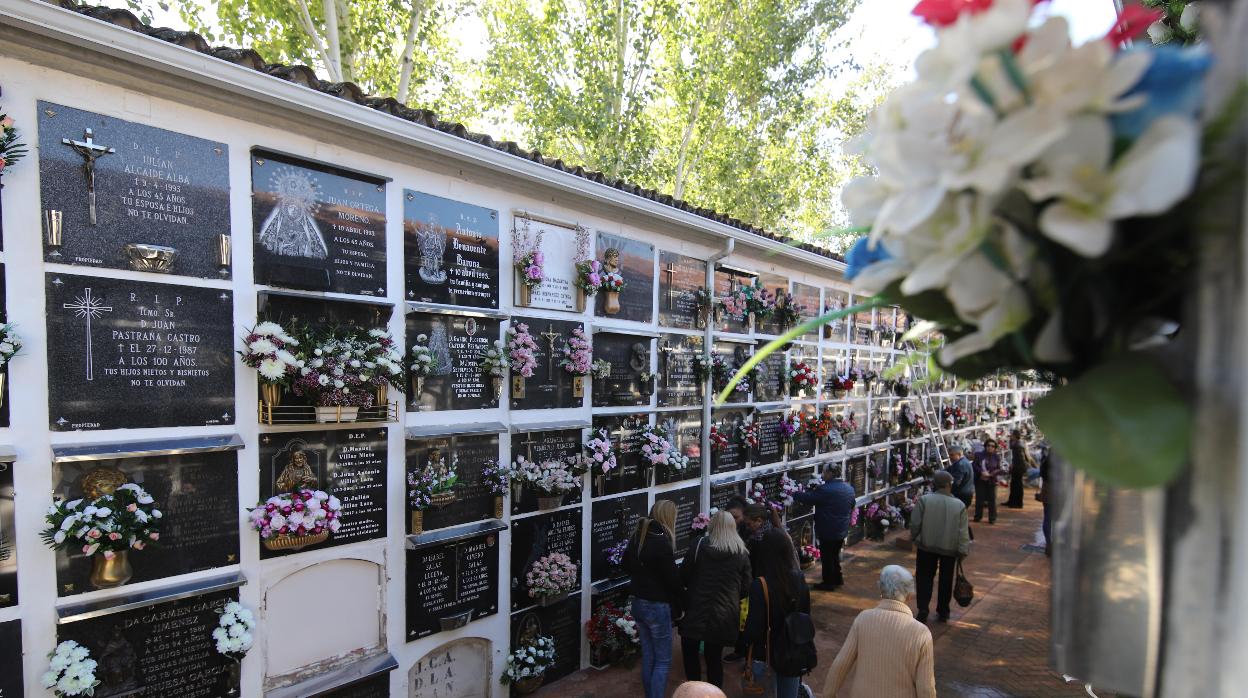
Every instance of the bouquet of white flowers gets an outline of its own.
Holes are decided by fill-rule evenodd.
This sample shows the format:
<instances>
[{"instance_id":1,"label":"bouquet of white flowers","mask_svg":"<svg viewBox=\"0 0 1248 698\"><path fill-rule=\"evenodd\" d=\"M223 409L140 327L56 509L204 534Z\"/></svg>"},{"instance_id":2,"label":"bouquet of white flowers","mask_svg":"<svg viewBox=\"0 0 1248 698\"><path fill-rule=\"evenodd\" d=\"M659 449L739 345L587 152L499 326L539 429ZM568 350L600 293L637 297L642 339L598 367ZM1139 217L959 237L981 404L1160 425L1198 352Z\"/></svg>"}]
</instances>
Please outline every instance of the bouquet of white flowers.
<instances>
[{"instance_id":1,"label":"bouquet of white flowers","mask_svg":"<svg viewBox=\"0 0 1248 698\"><path fill-rule=\"evenodd\" d=\"M160 521L163 517L150 494L135 483L126 483L116 488L112 494L104 494L92 500L78 499L67 501L58 498L46 512L45 519L48 527L40 533L45 543L55 549L78 549L88 557L99 553L110 559L120 552L131 550L140 550L160 539Z\"/></svg>"},{"instance_id":2,"label":"bouquet of white flowers","mask_svg":"<svg viewBox=\"0 0 1248 698\"><path fill-rule=\"evenodd\" d=\"M501 678L502 683L507 684L542 677L554 664L556 655L553 637L539 636L534 638L529 642L518 647L509 654L506 667Z\"/></svg>"},{"instance_id":3,"label":"bouquet of white flowers","mask_svg":"<svg viewBox=\"0 0 1248 698\"><path fill-rule=\"evenodd\" d=\"M303 366L303 361L294 354L298 349L300 342L276 322L260 322L243 338L244 348L238 352L244 364L257 370L262 384L268 384L290 386Z\"/></svg>"},{"instance_id":4,"label":"bouquet of white flowers","mask_svg":"<svg viewBox=\"0 0 1248 698\"><path fill-rule=\"evenodd\" d=\"M232 601L224 605L219 616L219 624L212 632L217 652L239 663L252 646L255 621L253 613L238 602Z\"/></svg>"},{"instance_id":5,"label":"bouquet of white flowers","mask_svg":"<svg viewBox=\"0 0 1248 698\"><path fill-rule=\"evenodd\" d=\"M90 695L94 694L94 687L100 683L95 674L97 662L90 658L89 650L73 641L62 641L49 656L50 668L41 678L41 682L44 687L53 691L56 696L60 697Z\"/></svg>"},{"instance_id":6,"label":"bouquet of white flowers","mask_svg":"<svg viewBox=\"0 0 1248 698\"><path fill-rule=\"evenodd\" d=\"M22 341L15 331L12 324L0 324L0 369L6 367L13 357L19 353L22 347Z\"/></svg>"}]
</instances>

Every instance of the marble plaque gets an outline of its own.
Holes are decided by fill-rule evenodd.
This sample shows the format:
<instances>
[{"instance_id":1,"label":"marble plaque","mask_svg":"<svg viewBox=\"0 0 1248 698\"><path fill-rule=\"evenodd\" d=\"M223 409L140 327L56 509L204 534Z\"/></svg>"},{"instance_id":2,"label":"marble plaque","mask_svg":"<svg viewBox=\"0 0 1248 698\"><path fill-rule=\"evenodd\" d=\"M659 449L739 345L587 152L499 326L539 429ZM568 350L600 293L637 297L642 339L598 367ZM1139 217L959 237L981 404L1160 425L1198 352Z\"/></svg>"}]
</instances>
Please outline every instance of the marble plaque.
<instances>
[{"instance_id":1,"label":"marble plaque","mask_svg":"<svg viewBox=\"0 0 1248 698\"><path fill-rule=\"evenodd\" d=\"M439 458L445 466L453 468L458 477L454 490L455 499L443 506L434 506L424 510L423 527L427 531L494 518L495 495L482 483L482 472L490 462L497 462L499 455L499 437L495 434L472 434L416 439L408 439L406 443L406 467L409 472L428 467L437 468L436 462Z\"/></svg>"},{"instance_id":2,"label":"marble plaque","mask_svg":"<svg viewBox=\"0 0 1248 698\"><path fill-rule=\"evenodd\" d=\"M619 268L625 279L625 286L619 297L620 309L616 314L606 314L605 309L605 293L600 291L596 297L596 316L616 319L648 323L653 321L654 269L654 246L647 243L632 240L616 234L598 231L596 239L598 260L606 260L607 250L613 249L619 251Z\"/></svg>"},{"instance_id":3,"label":"marble plaque","mask_svg":"<svg viewBox=\"0 0 1248 698\"><path fill-rule=\"evenodd\" d=\"M278 287L373 296L386 296L386 179L256 148L251 152L255 283Z\"/></svg>"},{"instance_id":4,"label":"marble plaque","mask_svg":"<svg viewBox=\"0 0 1248 698\"><path fill-rule=\"evenodd\" d=\"M677 505L677 511L675 523L676 542L675 553L678 558L685 554L695 534L691 526L694 518L699 511L700 485L694 485L655 494L655 500L671 500Z\"/></svg>"},{"instance_id":5,"label":"marble plaque","mask_svg":"<svg viewBox=\"0 0 1248 698\"><path fill-rule=\"evenodd\" d=\"M111 696L134 696L144 698L216 698L239 693L239 675L234 661L217 652L211 633L219 624L219 613L226 603L238 600L238 590L227 590L189 597L57 626L57 641L73 640L86 647L97 662L96 676L101 682L94 690L93 698L107 698Z\"/></svg>"},{"instance_id":6,"label":"marble plaque","mask_svg":"<svg viewBox=\"0 0 1248 698\"><path fill-rule=\"evenodd\" d=\"M511 528L511 599L513 611L537 604L536 598L530 595L526 579L526 575L533 564L542 557L554 553L564 553L575 563L581 566L582 527L580 506L512 520ZM585 570L581 569L581 579Z\"/></svg>"},{"instance_id":7,"label":"marble plaque","mask_svg":"<svg viewBox=\"0 0 1248 698\"><path fill-rule=\"evenodd\" d=\"M789 279L766 271L759 274L760 283L773 300L789 292ZM782 328L774 313L761 321L756 320L755 332L760 334L777 335L787 328Z\"/></svg>"},{"instance_id":8,"label":"marble plaque","mask_svg":"<svg viewBox=\"0 0 1248 698\"><path fill-rule=\"evenodd\" d=\"M711 486L711 507L722 511L725 510L733 498L738 497L745 498L747 489L745 480L737 482Z\"/></svg>"},{"instance_id":9,"label":"marble plaque","mask_svg":"<svg viewBox=\"0 0 1248 698\"><path fill-rule=\"evenodd\" d=\"M635 335L604 332L598 332L593 335L593 353L595 361L604 360L611 364L610 376L593 379L593 406L636 406L649 405L654 383L653 379L642 381L642 373L651 373L651 338Z\"/></svg>"},{"instance_id":10,"label":"marble plaque","mask_svg":"<svg viewBox=\"0 0 1248 698\"><path fill-rule=\"evenodd\" d=\"M752 482L751 492L757 487L761 487L764 493L764 502L780 502L783 498L781 481L782 473L773 473L754 478Z\"/></svg>"},{"instance_id":11,"label":"marble plaque","mask_svg":"<svg viewBox=\"0 0 1248 698\"><path fill-rule=\"evenodd\" d=\"M390 304L378 302L358 301L348 301L279 292L259 291L257 295L258 318L279 323L286 327L309 325L315 328L329 329L338 326L369 328L387 327L394 310Z\"/></svg>"},{"instance_id":12,"label":"marble plaque","mask_svg":"<svg viewBox=\"0 0 1248 698\"><path fill-rule=\"evenodd\" d=\"M842 310L849 307L849 294L842 290L834 288L824 288L823 313L827 313ZM839 342L848 341L848 328L850 324L848 317L831 321L823 327L823 338Z\"/></svg>"},{"instance_id":13,"label":"marble plaque","mask_svg":"<svg viewBox=\"0 0 1248 698\"><path fill-rule=\"evenodd\" d=\"M726 387L730 379L751 357L751 345L734 342L714 342L712 349L713 353L723 358L729 372L721 377L712 379L712 386L716 396ZM738 383L725 402L736 404L750 402L752 383L751 377L747 376Z\"/></svg>"},{"instance_id":14,"label":"marble plaque","mask_svg":"<svg viewBox=\"0 0 1248 698\"><path fill-rule=\"evenodd\" d=\"M23 676L23 648L21 626L21 620L11 620L0 624L0 698L20 698L24 695Z\"/></svg>"},{"instance_id":15,"label":"marble plaque","mask_svg":"<svg viewBox=\"0 0 1248 698\"><path fill-rule=\"evenodd\" d=\"M409 312L406 318L406 333L407 355L411 355L412 347L420 343L430 349L437 364L430 376L425 377L419 393L415 391L414 380L408 394L409 410L422 411L435 411L496 408L499 404L492 379L481 371L479 360L481 355L502 337L500 319L418 312Z\"/></svg>"},{"instance_id":16,"label":"marble plaque","mask_svg":"<svg viewBox=\"0 0 1248 698\"><path fill-rule=\"evenodd\" d=\"M167 454L148 457L61 463L53 467L54 495L70 500L84 497L82 479L96 471L117 470L129 481L142 486L155 500L155 507L162 512L159 541L140 551L130 551L129 559L134 571L131 584L231 565L239 563L240 525L244 515L238 498L237 455L233 450L175 455ZM58 595L65 596L93 591L89 578L93 562L76 550L56 552Z\"/></svg>"},{"instance_id":17,"label":"marble plaque","mask_svg":"<svg viewBox=\"0 0 1248 698\"><path fill-rule=\"evenodd\" d=\"M663 334L658 341L658 406L663 407L700 405L702 401L702 383L698 378L696 370L696 361L703 351L703 337L694 335L672 334Z\"/></svg>"},{"instance_id":18,"label":"marble plaque","mask_svg":"<svg viewBox=\"0 0 1248 698\"><path fill-rule=\"evenodd\" d=\"M591 508L590 557L591 580L596 581L619 578L627 576L627 572L622 565L611 565L607 558L607 550L629 540L635 531L638 520L646 515L648 498L645 492L618 497L594 501Z\"/></svg>"},{"instance_id":19,"label":"marble plaque","mask_svg":"<svg viewBox=\"0 0 1248 698\"><path fill-rule=\"evenodd\" d=\"M787 381L788 358L786 352L777 351L768 355L755 369L752 387L754 400L761 403L766 402L777 402L785 399L785 385Z\"/></svg>"},{"instance_id":20,"label":"marble plaque","mask_svg":"<svg viewBox=\"0 0 1248 698\"><path fill-rule=\"evenodd\" d=\"M295 551L273 551L261 544L259 556L263 559L386 537L386 480L387 430L383 428L368 429L264 433L260 435L260 500L302 488L326 491L341 500L341 528L324 542Z\"/></svg>"},{"instance_id":21,"label":"marble plaque","mask_svg":"<svg viewBox=\"0 0 1248 698\"><path fill-rule=\"evenodd\" d=\"M61 211L63 224L62 244L54 248L44 239L45 262L122 269L132 269L126 245L152 245L176 249L168 274L228 279L231 269L218 263L219 238L231 234L228 147L224 144L48 102L39 101L39 178L42 209ZM92 177L95 217L92 222ZM85 168L91 162L91 176Z\"/></svg>"},{"instance_id":22,"label":"marble plaque","mask_svg":"<svg viewBox=\"0 0 1248 698\"><path fill-rule=\"evenodd\" d=\"M758 428L758 434L759 444L756 450L756 456L755 465L760 466L779 462L784 459L785 444L778 433L777 429L785 414L782 410L777 412L760 412L755 414L755 423Z\"/></svg>"},{"instance_id":23,"label":"marble plaque","mask_svg":"<svg viewBox=\"0 0 1248 698\"><path fill-rule=\"evenodd\" d=\"M0 609L18 604L16 533L15 516L14 463L0 462Z\"/></svg>"},{"instance_id":24,"label":"marble plaque","mask_svg":"<svg viewBox=\"0 0 1248 698\"><path fill-rule=\"evenodd\" d=\"M544 256L542 284L532 290L529 308L565 311L575 311L576 241L577 229L522 217L514 217L513 222L513 246L525 239L534 240ZM513 283L517 306L519 306L519 279Z\"/></svg>"},{"instance_id":25,"label":"marble plaque","mask_svg":"<svg viewBox=\"0 0 1248 698\"><path fill-rule=\"evenodd\" d=\"M861 496L867 492L867 457L862 455L848 459L845 464L845 480L853 486L856 495Z\"/></svg>"},{"instance_id":26,"label":"marble plaque","mask_svg":"<svg viewBox=\"0 0 1248 698\"><path fill-rule=\"evenodd\" d=\"M567 460L581 453L583 449L583 434L581 429L566 429L564 430L524 432L511 435L511 455L514 461L519 455L538 463L555 460ZM538 510L539 491L524 487L516 482L512 484L511 501L513 514L529 513ZM581 501L583 491L578 490L564 494L563 504L573 504Z\"/></svg>"},{"instance_id":27,"label":"marble plaque","mask_svg":"<svg viewBox=\"0 0 1248 698\"><path fill-rule=\"evenodd\" d=\"M537 365L533 376L524 380L524 397L517 397L514 390L511 395L511 409L546 409L580 407L584 402L583 398L574 397L573 384L575 378L560 366L560 359L574 328L584 329L584 324L573 321L563 321L526 317L512 317L510 326L525 324L537 345L536 360ZM590 381L590 377L585 377L586 383Z\"/></svg>"},{"instance_id":28,"label":"marble plaque","mask_svg":"<svg viewBox=\"0 0 1248 698\"><path fill-rule=\"evenodd\" d=\"M604 430L613 444L617 460L617 468L606 475L591 473L591 484L593 488L593 496L597 497L640 489L647 485L649 469L649 464L645 461L640 449L643 428L648 424L648 414L630 414L628 415L596 415L593 419L593 433L598 434Z\"/></svg>"},{"instance_id":29,"label":"marble plaque","mask_svg":"<svg viewBox=\"0 0 1248 698\"><path fill-rule=\"evenodd\" d=\"M482 535L406 551L406 640L410 642L497 613L498 607L499 540L497 531Z\"/></svg>"},{"instance_id":30,"label":"marble plaque","mask_svg":"<svg viewBox=\"0 0 1248 698\"><path fill-rule=\"evenodd\" d=\"M499 234L498 211L410 190L404 190L404 222L406 299L413 301L495 309L499 307Z\"/></svg>"},{"instance_id":31,"label":"marble plaque","mask_svg":"<svg viewBox=\"0 0 1248 698\"><path fill-rule=\"evenodd\" d=\"M63 431L172 426L228 425L234 423L234 329L232 319L232 295L230 291L127 280L97 278L52 273L46 274L50 429Z\"/></svg>"},{"instance_id":32,"label":"marble plaque","mask_svg":"<svg viewBox=\"0 0 1248 698\"><path fill-rule=\"evenodd\" d=\"M792 282L792 292L795 302L800 305L798 325L820 316L821 302L820 288L798 282ZM819 329L805 333L802 337L809 340L817 340L819 335Z\"/></svg>"},{"instance_id":33,"label":"marble plaque","mask_svg":"<svg viewBox=\"0 0 1248 698\"><path fill-rule=\"evenodd\" d=\"M815 439L813 434L803 429L793 440L790 458L797 459L803 459L815 455ZM813 404L795 405L795 411L803 423L817 416L817 407Z\"/></svg>"},{"instance_id":34,"label":"marble plaque","mask_svg":"<svg viewBox=\"0 0 1248 698\"><path fill-rule=\"evenodd\" d=\"M364 679L321 693L316 694L314 698L390 698L390 675L388 671L370 676Z\"/></svg>"},{"instance_id":35,"label":"marble plaque","mask_svg":"<svg viewBox=\"0 0 1248 698\"><path fill-rule=\"evenodd\" d=\"M818 475L816 466L809 466L792 470L787 473L788 477L797 483L804 489L817 473ZM813 506L799 503L795 500L788 508L787 514L790 519L806 516L814 512Z\"/></svg>"},{"instance_id":36,"label":"marble plaque","mask_svg":"<svg viewBox=\"0 0 1248 698\"><path fill-rule=\"evenodd\" d=\"M660 251L659 260L659 326L687 329L700 329L700 324L697 291L705 287L706 281L706 261L667 251Z\"/></svg>"},{"instance_id":37,"label":"marble plaque","mask_svg":"<svg viewBox=\"0 0 1248 698\"><path fill-rule=\"evenodd\" d=\"M666 473L661 469L655 469L655 484L663 484L699 478L701 473L701 433L702 413L698 411L681 411L679 412L664 412L656 415L656 424L667 431L669 441L684 455L689 458L689 464L682 472Z\"/></svg>"},{"instance_id":38,"label":"marble plaque","mask_svg":"<svg viewBox=\"0 0 1248 698\"><path fill-rule=\"evenodd\" d=\"M729 472L749 467L752 457L752 450L743 442L742 431L751 412L747 409L716 409L713 413L714 424L718 432L724 435L728 442L726 446L720 449L712 448L711 472L716 473Z\"/></svg>"},{"instance_id":39,"label":"marble plaque","mask_svg":"<svg viewBox=\"0 0 1248 698\"><path fill-rule=\"evenodd\" d=\"M720 298L742 286L752 285L756 278L755 274L733 268L717 267L714 274L715 284L715 297ZM742 320L738 320L725 314L716 325L716 329L721 332L746 333L750 331L750 324L748 316Z\"/></svg>"},{"instance_id":40,"label":"marble plaque","mask_svg":"<svg viewBox=\"0 0 1248 698\"><path fill-rule=\"evenodd\" d=\"M851 342L856 345L865 346L870 346L874 344L875 331L874 310L865 310L852 314L852 325ZM865 300L856 297L851 301L856 304Z\"/></svg>"},{"instance_id":41,"label":"marble plaque","mask_svg":"<svg viewBox=\"0 0 1248 698\"><path fill-rule=\"evenodd\" d=\"M511 616L511 647L515 648L539 636L551 637L554 641L555 659L554 665L543 674L543 685L548 685L580 669L582 640L581 594L575 592L565 600L548 607L536 607L515 613ZM510 696L520 695L512 684Z\"/></svg>"},{"instance_id":42,"label":"marble plaque","mask_svg":"<svg viewBox=\"0 0 1248 698\"><path fill-rule=\"evenodd\" d=\"M491 695L493 676L491 656L491 641L482 638L464 637L447 643L434 649L416 662L408 672L408 689L407 698L478 698Z\"/></svg>"}]
</instances>

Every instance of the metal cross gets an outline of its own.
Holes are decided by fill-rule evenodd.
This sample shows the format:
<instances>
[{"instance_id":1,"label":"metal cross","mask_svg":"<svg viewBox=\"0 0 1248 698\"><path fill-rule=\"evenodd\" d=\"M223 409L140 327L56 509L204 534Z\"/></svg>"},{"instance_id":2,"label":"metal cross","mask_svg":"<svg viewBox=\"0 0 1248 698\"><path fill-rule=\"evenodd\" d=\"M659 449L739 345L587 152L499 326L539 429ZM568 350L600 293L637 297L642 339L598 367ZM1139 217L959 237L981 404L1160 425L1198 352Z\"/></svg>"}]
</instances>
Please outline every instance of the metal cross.
<instances>
[{"instance_id":1,"label":"metal cross","mask_svg":"<svg viewBox=\"0 0 1248 698\"><path fill-rule=\"evenodd\" d=\"M63 144L68 145L84 158L84 169L86 174L88 187L89 211L90 225L97 225L97 216L95 178L95 161L99 158L116 152L114 148L101 145L93 141L93 129L85 128L85 141L77 141L66 138L62 139Z\"/></svg>"},{"instance_id":2,"label":"metal cross","mask_svg":"<svg viewBox=\"0 0 1248 698\"><path fill-rule=\"evenodd\" d=\"M525 447L526 457L529 461L533 461L533 445L541 442L533 439L532 436L533 432L526 432L526 436L527 440L519 442L519 444Z\"/></svg>"},{"instance_id":3,"label":"metal cross","mask_svg":"<svg viewBox=\"0 0 1248 698\"><path fill-rule=\"evenodd\" d=\"M64 303L62 308L76 311L74 316L85 319L85 332L86 342L85 349L86 381L93 381L92 320L101 318L103 312L113 312L113 307L103 305L101 300L93 295L91 287L84 288L83 295L75 297L74 303Z\"/></svg>"},{"instance_id":4,"label":"metal cross","mask_svg":"<svg viewBox=\"0 0 1248 698\"><path fill-rule=\"evenodd\" d=\"M674 308L674 299L675 295L674 278L677 271L673 262L670 260L666 268L661 271L667 276L667 306L670 311Z\"/></svg>"},{"instance_id":5,"label":"metal cross","mask_svg":"<svg viewBox=\"0 0 1248 698\"><path fill-rule=\"evenodd\" d=\"M548 378L553 378L554 374L554 359L556 351L555 344L556 340L563 336L559 333L554 331L553 324L548 324L548 330L539 334L547 339L549 347L548 356Z\"/></svg>"}]
</instances>

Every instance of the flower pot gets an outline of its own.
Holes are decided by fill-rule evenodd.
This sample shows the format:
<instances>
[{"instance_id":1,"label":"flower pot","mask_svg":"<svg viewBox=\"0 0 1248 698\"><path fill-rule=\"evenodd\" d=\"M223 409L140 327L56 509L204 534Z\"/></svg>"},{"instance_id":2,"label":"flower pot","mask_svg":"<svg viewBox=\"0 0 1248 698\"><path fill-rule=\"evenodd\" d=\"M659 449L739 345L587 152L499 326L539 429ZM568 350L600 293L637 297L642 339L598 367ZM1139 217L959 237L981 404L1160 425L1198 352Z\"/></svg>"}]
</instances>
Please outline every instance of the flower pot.
<instances>
[{"instance_id":1,"label":"flower pot","mask_svg":"<svg viewBox=\"0 0 1248 698\"><path fill-rule=\"evenodd\" d=\"M567 599L569 595L567 591L554 594L542 594L537 596L537 602L539 606L546 607L555 605Z\"/></svg>"},{"instance_id":2,"label":"flower pot","mask_svg":"<svg viewBox=\"0 0 1248 698\"><path fill-rule=\"evenodd\" d=\"M227 691L225 695L230 697L241 695L240 687L241 679L241 659L235 659L232 663L227 665L226 680Z\"/></svg>"},{"instance_id":3,"label":"flower pot","mask_svg":"<svg viewBox=\"0 0 1248 698\"><path fill-rule=\"evenodd\" d=\"M455 501L457 497L456 493L452 490L432 494L430 498L431 504L432 506L440 508L447 506Z\"/></svg>"},{"instance_id":4,"label":"flower pot","mask_svg":"<svg viewBox=\"0 0 1248 698\"><path fill-rule=\"evenodd\" d=\"M543 511L555 509L561 506L563 502L564 497L563 493L558 495L546 496L540 496L537 498L538 502L538 508Z\"/></svg>"},{"instance_id":5,"label":"flower pot","mask_svg":"<svg viewBox=\"0 0 1248 698\"><path fill-rule=\"evenodd\" d=\"M262 540L264 547L271 551L281 551L285 550L296 551L308 546L318 544L327 540L330 534L328 530L323 530L320 534L300 535L281 534Z\"/></svg>"},{"instance_id":6,"label":"flower pot","mask_svg":"<svg viewBox=\"0 0 1248 698\"><path fill-rule=\"evenodd\" d=\"M102 553L98 553L92 556L92 568L89 578L90 583L97 589L114 588L125 584L133 577L133 570L128 559L128 551L118 551L110 559Z\"/></svg>"},{"instance_id":7,"label":"flower pot","mask_svg":"<svg viewBox=\"0 0 1248 698\"><path fill-rule=\"evenodd\" d=\"M800 566L802 570L808 570L814 567L816 561L812 559L801 562Z\"/></svg>"},{"instance_id":8,"label":"flower pot","mask_svg":"<svg viewBox=\"0 0 1248 698\"><path fill-rule=\"evenodd\" d=\"M504 497L500 495L494 497L494 518L501 519L504 515Z\"/></svg>"},{"instance_id":9,"label":"flower pot","mask_svg":"<svg viewBox=\"0 0 1248 698\"><path fill-rule=\"evenodd\" d=\"M317 423L353 422L357 420L359 407L357 406L346 407L334 406L317 406L315 409Z\"/></svg>"},{"instance_id":10,"label":"flower pot","mask_svg":"<svg viewBox=\"0 0 1248 698\"><path fill-rule=\"evenodd\" d=\"M523 306L527 306L531 305L532 299L532 292L533 288L527 284L521 274L517 270L516 277L517 293L518 297L517 301L517 305Z\"/></svg>"},{"instance_id":11,"label":"flower pot","mask_svg":"<svg viewBox=\"0 0 1248 698\"><path fill-rule=\"evenodd\" d=\"M531 694L535 692L542 686L544 678L540 673L539 675L525 678L514 682L513 687L519 694L524 695Z\"/></svg>"},{"instance_id":12,"label":"flower pot","mask_svg":"<svg viewBox=\"0 0 1248 698\"><path fill-rule=\"evenodd\" d=\"M587 297L585 290L579 286L576 286L575 303L575 311L582 314L586 309Z\"/></svg>"},{"instance_id":13,"label":"flower pot","mask_svg":"<svg viewBox=\"0 0 1248 698\"><path fill-rule=\"evenodd\" d=\"M417 535L423 533L423 511L413 511L410 515L410 526L412 535Z\"/></svg>"},{"instance_id":14,"label":"flower pot","mask_svg":"<svg viewBox=\"0 0 1248 698\"><path fill-rule=\"evenodd\" d=\"M511 397L514 399L523 399L526 393L525 389L526 381L524 377L520 375L516 375L512 377L511 386Z\"/></svg>"},{"instance_id":15,"label":"flower pot","mask_svg":"<svg viewBox=\"0 0 1248 698\"><path fill-rule=\"evenodd\" d=\"M619 313L621 309L619 298L620 294L618 291L606 291L605 294L604 310L607 315L614 315Z\"/></svg>"},{"instance_id":16,"label":"flower pot","mask_svg":"<svg viewBox=\"0 0 1248 698\"><path fill-rule=\"evenodd\" d=\"M573 396L576 398L583 398L585 395L585 376L573 376Z\"/></svg>"},{"instance_id":17,"label":"flower pot","mask_svg":"<svg viewBox=\"0 0 1248 698\"><path fill-rule=\"evenodd\" d=\"M283 388L280 384L263 383L260 386L262 400L267 407L276 407L280 405Z\"/></svg>"}]
</instances>

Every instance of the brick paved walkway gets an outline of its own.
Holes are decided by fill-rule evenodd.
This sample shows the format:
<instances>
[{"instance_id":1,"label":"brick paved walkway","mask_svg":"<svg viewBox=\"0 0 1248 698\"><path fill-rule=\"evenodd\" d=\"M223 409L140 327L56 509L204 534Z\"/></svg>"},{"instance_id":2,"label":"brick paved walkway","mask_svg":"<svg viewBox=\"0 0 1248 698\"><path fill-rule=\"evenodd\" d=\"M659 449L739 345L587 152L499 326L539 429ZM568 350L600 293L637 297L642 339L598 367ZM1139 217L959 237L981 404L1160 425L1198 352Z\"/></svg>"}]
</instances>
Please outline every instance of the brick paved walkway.
<instances>
[{"instance_id":1,"label":"brick paved walkway","mask_svg":"<svg viewBox=\"0 0 1248 698\"><path fill-rule=\"evenodd\" d=\"M1074 698L1086 695L1080 687L1065 683L1048 665L1049 562L1042 552L1022 549L1037 540L1041 516L1040 504L1029 498L1024 511L1002 509L997 525L971 525L977 537L964 567L976 590L976 599L966 610L955 604L950 623L940 624L932 621L938 690L940 696L966 696L976 698ZM820 667L806 680L821 698L825 676L857 613L876 604L878 569L887 564L901 564L913 570L913 553L899 548L896 541L909 535L895 534L883 543L865 541L847 550L845 566L846 586L838 593L812 591L813 614L817 625ZM539 691L538 696L577 698L631 698L642 694L636 670L581 671ZM739 696L737 675L740 663L726 664L726 691L731 698ZM669 685L671 690L684 678L677 641ZM809 578L813 583L817 569L810 572Z\"/></svg>"}]
</instances>

